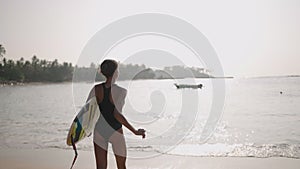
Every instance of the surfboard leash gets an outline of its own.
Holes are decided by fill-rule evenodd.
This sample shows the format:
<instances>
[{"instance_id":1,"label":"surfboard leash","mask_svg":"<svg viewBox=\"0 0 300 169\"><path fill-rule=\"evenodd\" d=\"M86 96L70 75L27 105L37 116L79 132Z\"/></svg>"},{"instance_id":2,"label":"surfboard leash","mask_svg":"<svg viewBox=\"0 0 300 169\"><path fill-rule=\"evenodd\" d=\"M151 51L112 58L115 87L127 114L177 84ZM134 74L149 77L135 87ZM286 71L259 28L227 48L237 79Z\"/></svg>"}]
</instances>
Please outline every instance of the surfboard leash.
<instances>
[{"instance_id":1,"label":"surfboard leash","mask_svg":"<svg viewBox=\"0 0 300 169\"><path fill-rule=\"evenodd\" d=\"M74 158L70 169L72 169L74 165L78 155L77 150L75 143L73 139L73 137L71 134L71 141L73 149L75 152L75 157Z\"/></svg>"}]
</instances>

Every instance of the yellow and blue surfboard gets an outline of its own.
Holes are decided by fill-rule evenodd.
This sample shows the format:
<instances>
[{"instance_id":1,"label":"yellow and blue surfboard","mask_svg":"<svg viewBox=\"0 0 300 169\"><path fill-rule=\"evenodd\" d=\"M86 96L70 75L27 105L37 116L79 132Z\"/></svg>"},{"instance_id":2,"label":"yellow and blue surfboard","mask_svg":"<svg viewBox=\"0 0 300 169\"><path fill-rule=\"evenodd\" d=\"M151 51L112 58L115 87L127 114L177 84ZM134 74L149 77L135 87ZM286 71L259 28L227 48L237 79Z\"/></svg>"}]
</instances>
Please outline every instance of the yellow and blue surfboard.
<instances>
[{"instance_id":1,"label":"yellow and blue surfboard","mask_svg":"<svg viewBox=\"0 0 300 169\"><path fill-rule=\"evenodd\" d=\"M73 121L68 133L66 144L70 146L73 146L73 148L75 152L75 157L72 164L71 168L72 168L76 160L78 154L76 148L75 144L86 137L92 134L93 131L95 127L96 123L100 116L100 111L98 106L96 97L91 97L86 103L80 110Z\"/></svg>"}]
</instances>

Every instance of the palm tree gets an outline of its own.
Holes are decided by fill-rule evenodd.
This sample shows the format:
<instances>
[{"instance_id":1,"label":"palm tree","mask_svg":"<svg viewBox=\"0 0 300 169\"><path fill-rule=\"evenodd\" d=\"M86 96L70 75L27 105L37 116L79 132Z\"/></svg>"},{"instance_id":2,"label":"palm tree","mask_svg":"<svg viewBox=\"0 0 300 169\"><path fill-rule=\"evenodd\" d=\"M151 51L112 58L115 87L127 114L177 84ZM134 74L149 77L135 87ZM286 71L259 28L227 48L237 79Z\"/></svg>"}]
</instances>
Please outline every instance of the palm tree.
<instances>
[{"instance_id":1,"label":"palm tree","mask_svg":"<svg viewBox=\"0 0 300 169\"><path fill-rule=\"evenodd\" d=\"M4 49L3 45L0 44L0 58L4 56L6 52L5 47Z\"/></svg>"}]
</instances>

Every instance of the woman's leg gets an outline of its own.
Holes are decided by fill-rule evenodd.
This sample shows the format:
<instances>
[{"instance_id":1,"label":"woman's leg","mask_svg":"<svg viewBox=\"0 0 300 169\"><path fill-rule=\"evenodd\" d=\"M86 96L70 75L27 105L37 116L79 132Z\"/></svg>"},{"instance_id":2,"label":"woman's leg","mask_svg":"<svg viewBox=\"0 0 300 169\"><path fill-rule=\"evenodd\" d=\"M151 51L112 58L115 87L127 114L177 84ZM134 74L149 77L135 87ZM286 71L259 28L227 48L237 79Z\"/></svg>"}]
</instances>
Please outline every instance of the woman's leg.
<instances>
[{"instance_id":1,"label":"woman's leg","mask_svg":"<svg viewBox=\"0 0 300 169\"><path fill-rule=\"evenodd\" d=\"M122 129L121 127L118 131L114 132L112 136L110 137L109 141L111 142L113 151L114 151L115 156L117 164L118 169L126 169L126 157L127 153L125 140Z\"/></svg>"},{"instance_id":2,"label":"woman's leg","mask_svg":"<svg viewBox=\"0 0 300 169\"><path fill-rule=\"evenodd\" d=\"M95 131L94 134L94 150L96 162L97 169L106 169L107 167L107 153L108 143L99 133Z\"/></svg>"}]
</instances>

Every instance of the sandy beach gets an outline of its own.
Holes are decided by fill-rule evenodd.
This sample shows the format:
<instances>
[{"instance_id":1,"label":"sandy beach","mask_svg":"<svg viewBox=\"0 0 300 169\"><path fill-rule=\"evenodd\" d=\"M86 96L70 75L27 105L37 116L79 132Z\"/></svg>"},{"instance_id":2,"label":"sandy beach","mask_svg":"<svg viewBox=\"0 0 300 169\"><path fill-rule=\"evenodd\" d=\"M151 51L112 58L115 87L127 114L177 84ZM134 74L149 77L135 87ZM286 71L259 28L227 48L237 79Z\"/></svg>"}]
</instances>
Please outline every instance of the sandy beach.
<instances>
[{"instance_id":1,"label":"sandy beach","mask_svg":"<svg viewBox=\"0 0 300 169\"><path fill-rule=\"evenodd\" d=\"M124 158L118 158L118 166L113 152L127 157L126 164L127 169L300 169L300 25L300 0L284 0L178 1L171 0L159 1L116 1L28 0L1 0L0 7L0 169L70 169L71 165L73 169L95 169L103 164L106 154L93 143L107 150L107 169L114 169L124 165ZM72 165L75 154L73 149L78 150L77 162Z\"/></svg>"},{"instance_id":2,"label":"sandy beach","mask_svg":"<svg viewBox=\"0 0 300 169\"><path fill-rule=\"evenodd\" d=\"M208 169L270 169L268 168L277 169L298 169L300 166L300 159L282 158L259 158L221 157L193 157L169 155L162 155L156 157L145 159L127 159L127 167L131 169L173 169L178 168L201 169L199 168ZM0 158L0 164L1 168L10 169L64 169L69 168L73 158L73 151L71 150L48 149L34 150L1 149ZM92 151L79 151L79 157L73 169L94 169L95 167L94 156ZM108 169L114 169L116 167L113 155L109 154Z\"/></svg>"}]
</instances>

